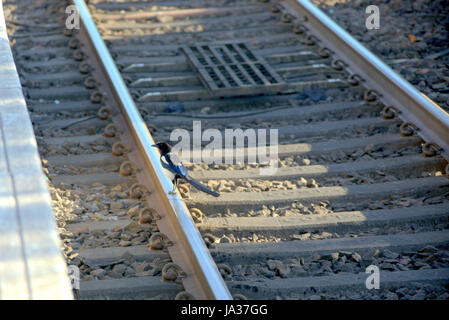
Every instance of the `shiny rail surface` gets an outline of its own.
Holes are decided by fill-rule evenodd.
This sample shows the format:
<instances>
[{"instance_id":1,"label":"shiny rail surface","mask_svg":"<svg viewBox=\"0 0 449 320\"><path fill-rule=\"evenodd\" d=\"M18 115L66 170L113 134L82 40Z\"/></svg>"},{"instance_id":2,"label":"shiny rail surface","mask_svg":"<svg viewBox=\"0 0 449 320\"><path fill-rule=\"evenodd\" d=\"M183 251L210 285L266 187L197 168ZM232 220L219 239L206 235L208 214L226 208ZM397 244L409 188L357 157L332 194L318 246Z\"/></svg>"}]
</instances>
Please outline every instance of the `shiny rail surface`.
<instances>
[{"instance_id":1,"label":"shiny rail surface","mask_svg":"<svg viewBox=\"0 0 449 320\"><path fill-rule=\"evenodd\" d=\"M308 0L286 0L278 3L286 11L296 16L298 24L306 27L311 34L323 40L325 46L337 55L346 66L347 70L353 74L360 76L366 87L381 93L378 98L387 106L393 106L399 110L398 117L406 122L413 123L417 128L417 134L423 138L426 142L437 147L444 157L449 160L449 114L425 95L421 93L414 87L367 49Z\"/></svg>"},{"instance_id":2,"label":"shiny rail surface","mask_svg":"<svg viewBox=\"0 0 449 320\"><path fill-rule=\"evenodd\" d=\"M174 244L169 249L172 258L188 276L182 280L187 291L192 294L198 299L231 299L230 294L204 242L195 226L187 208L178 195L168 195L173 188L171 181L164 174L159 155L152 146L155 143L148 129L145 125L122 79L95 25L83 0L73 0L79 11L82 23L82 32L86 32L93 47L103 71L113 89L126 121L127 127L132 134L133 146L137 147L142 156L144 167L138 169L144 171L146 175L140 179L142 184L147 184L151 194L155 194L159 202L157 208L163 217L157 222L161 230L168 230L167 235Z\"/></svg>"}]
</instances>

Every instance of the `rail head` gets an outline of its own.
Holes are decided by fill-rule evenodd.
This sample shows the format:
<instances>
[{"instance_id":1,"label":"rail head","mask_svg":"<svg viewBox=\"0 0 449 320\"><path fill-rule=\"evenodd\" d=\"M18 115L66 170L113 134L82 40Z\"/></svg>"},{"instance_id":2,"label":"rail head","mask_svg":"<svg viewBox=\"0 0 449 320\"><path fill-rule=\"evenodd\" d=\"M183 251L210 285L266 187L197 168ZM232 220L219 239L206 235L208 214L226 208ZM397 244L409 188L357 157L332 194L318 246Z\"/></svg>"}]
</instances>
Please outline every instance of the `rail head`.
<instances>
[{"instance_id":1,"label":"rail head","mask_svg":"<svg viewBox=\"0 0 449 320\"><path fill-rule=\"evenodd\" d=\"M196 298L203 299L215 299L224 300L233 299L200 234L195 225L187 208L178 195L168 195L173 188L172 182L165 176L160 160L160 154L151 146L155 143L136 106L103 40L100 35L85 3L83 0L72 0L77 7L84 30L92 46L113 91L117 101L135 142L145 162L145 169L152 181L153 193L157 194L167 221L176 233L175 244L180 246L174 256L184 255L184 263L174 262L180 264L188 278L183 280L184 285L197 293ZM169 247L169 251L173 259L173 253ZM191 278L194 273L196 279Z\"/></svg>"},{"instance_id":2,"label":"rail head","mask_svg":"<svg viewBox=\"0 0 449 320\"><path fill-rule=\"evenodd\" d=\"M308 0L286 0L279 3L283 9L294 15L307 30L318 39L347 65L347 70L353 74L359 75L364 81L364 87L372 89L382 94L379 98L386 106L393 106L400 111L399 118L406 122L414 124L418 129L417 134L427 142L438 145L441 149L441 154L449 161L449 114L425 95L420 92L407 81L394 71L337 24L322 11Z\"/></svg>"}]
</instances>

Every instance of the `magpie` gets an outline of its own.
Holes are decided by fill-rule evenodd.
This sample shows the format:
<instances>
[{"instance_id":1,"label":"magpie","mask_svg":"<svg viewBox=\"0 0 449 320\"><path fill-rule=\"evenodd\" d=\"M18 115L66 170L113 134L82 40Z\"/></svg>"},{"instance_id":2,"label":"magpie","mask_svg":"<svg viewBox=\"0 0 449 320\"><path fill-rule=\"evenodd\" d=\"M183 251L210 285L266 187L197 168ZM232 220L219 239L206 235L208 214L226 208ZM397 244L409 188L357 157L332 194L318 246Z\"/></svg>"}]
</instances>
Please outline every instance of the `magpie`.
<instances>
[{"instance_id":1,"label":"magpie","mask_svg":"<svg viewBox=\"0 0 449 320\"><path fill-rule=\"evenodd\" d=\"M192 185L197 189L218 198L220 194L216 192L211 190L190 176L186 167L182 163L176 154L171 152L172 147L168 143L163 142L151 145L158 148L161 154L160 161L161 159L162 166L175 176L171 177L174 185L174 189L169 193L171 194L175 193L175 187L176 189L178 179L182 178Z\"/></svg>"}]
</instances>

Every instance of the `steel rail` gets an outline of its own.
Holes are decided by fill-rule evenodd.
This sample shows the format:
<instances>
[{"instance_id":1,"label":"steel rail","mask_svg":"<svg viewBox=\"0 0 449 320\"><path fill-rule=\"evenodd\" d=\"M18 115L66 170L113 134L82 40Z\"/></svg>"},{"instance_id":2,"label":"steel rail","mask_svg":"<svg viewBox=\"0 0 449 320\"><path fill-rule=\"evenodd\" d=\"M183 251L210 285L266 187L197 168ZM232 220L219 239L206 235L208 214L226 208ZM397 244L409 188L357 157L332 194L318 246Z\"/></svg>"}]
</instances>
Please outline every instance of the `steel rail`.
<instances>
[{"instance_id":1,"label":"steel rail","mask_svg":"<svg viewBox=\"0 0 449 320\"><path fill-rule=\"evenodd\" d=\"M137 108L107 48L100 35L85 3L83 0L72 0L77 7L81 22L81 31L86 32L109 84L113 89L113 93L120 107L128 128L132 131L133 141L137 146L144 160L143 166L146 173L145 179L152 187L150 192L152 196L159 200L158 205L162 219L157 221L159 227L163 226L164 229L170 228L174 235L171 239L174 244L168 248L169 253L175 263L179 265L188 276L182 280L186 290L198 299L218 299L222 300L233 299L199 232L196 227L187 208L178 195L168 195L173 188L172 182L165 176L160 160L160 155L152 145L154 141Z\"/></svg>"},{"instance_id":2,"label":"steel rail","mask_svg":"<svg viewBox=\"0 0 449 320\"><path fill-rule=\"evenodd\" d=\"M425 95L420 92L356 40L318 8L308 0L288 0L278 3L291 14L298 19L300 23L306 27L308 32L320 40L347 65L347 70L362 77L364 86L369 89L373 89L381 94L379 98L386 106L393 106L400 111L399 118L406 122L414 124L418 129L417 134L427 142L437 144L441 149L441 154L449 161L449 114Z\"/></svg>"}]
</instances>

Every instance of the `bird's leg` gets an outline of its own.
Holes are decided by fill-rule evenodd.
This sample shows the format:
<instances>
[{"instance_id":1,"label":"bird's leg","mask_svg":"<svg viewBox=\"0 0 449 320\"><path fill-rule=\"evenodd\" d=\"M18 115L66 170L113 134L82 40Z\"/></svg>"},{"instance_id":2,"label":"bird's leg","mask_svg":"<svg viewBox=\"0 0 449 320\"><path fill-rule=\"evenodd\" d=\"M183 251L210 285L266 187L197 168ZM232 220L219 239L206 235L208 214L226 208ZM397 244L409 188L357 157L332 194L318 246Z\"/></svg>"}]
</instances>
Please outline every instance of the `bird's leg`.
<instances>
[{"instance_id":1,"label":"bird's leg","mask_svg":"<svg viewBox=\"0 0 449 320\"><path fill-rule=\"evenodd\" d=\"M169 194L174 195L176 194L176 190L177 186L178 178L176 175L173 182L173 186L174 186L172 191L169 192Z\"/></svg>"}]
</instances>

